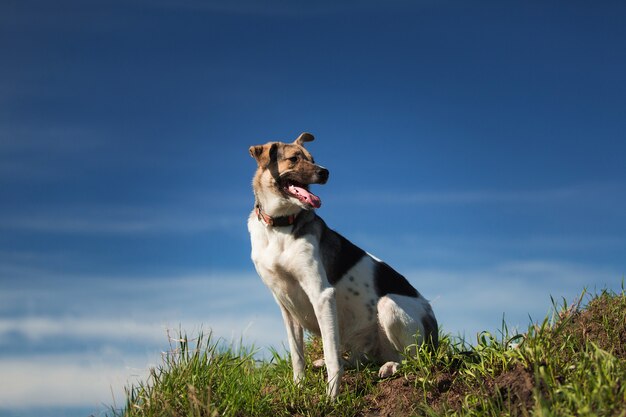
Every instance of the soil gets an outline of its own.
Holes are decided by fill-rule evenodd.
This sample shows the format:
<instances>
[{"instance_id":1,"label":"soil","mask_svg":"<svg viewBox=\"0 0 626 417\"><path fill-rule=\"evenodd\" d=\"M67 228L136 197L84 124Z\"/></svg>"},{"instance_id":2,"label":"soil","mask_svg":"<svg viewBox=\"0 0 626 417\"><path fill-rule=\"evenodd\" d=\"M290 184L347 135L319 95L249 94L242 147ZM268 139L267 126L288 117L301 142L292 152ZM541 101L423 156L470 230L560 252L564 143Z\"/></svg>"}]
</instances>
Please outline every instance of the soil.
<instances>
[{"instance_id":1,"label":"soil","mask_svg":"<svg viewBox=\"0 0 626 417\"><path fill-rule=\"evenodd\" d=\"M586 342L592 342L600 348L609 352L621 359L626 359L626 301L624 297L612 298L612 302L606 302L609 298L608 294L603 294L591 301L584 310L580 311L576 310L570 313L569 316L562 318L564 325L564 333L575 337L582 348Z\"/></svg>"},{"instance_id":2,"label":"soil","mask_svg":"<svg viewBox=\"0 0 626 417\"><path fill-rule=\"evenodd\" d=\"M532 371L517 364L513 369L504 372L495 378L485 379L482 385L471 387L464 386L455 382L455 374L445 373L437 374L434 386L425 393L413 377L403 377L395 379L382 381L378 384L377 391L366 399L370 407L362 413L362 417L401 417L413 415L420 415L420 409L426 403L428 408L439 412L447 410L458 411L462 406L464 398L470 394L498 397L504 404L509 404L507 408L513 410L512 415L527 415L534 405L534 383Z\"/></svg>"},{"instance_id":3,"label":"soil","mask_svg":"<svg viewBox=\"0 0 626 417\"><path fill-rule=\"evenodd\" d=\"M505 404L509 404L509 409L513 410L515 414L522 415L528 415L527 411L532 409L535 401L533 396L535 387L534 381L533 372L520 364L503 373L494 380L491 396L498 396Z\"/></svg>"},{"instance_id":4,"label":"soil","mask_svg":"<svg viewBox=\"0 0 626 417\"><path fill-rule=\"evenodd\" d=\"M378 385L378 392L367 398L367 403L370 404L369 409L362 414L366 417L380 416L389 417L410 415L416 412L415 405L421 402L420 394L419 390L415 389L413 380L402 378L390 380L382 382Z\"/></svg>"}]
</instances>

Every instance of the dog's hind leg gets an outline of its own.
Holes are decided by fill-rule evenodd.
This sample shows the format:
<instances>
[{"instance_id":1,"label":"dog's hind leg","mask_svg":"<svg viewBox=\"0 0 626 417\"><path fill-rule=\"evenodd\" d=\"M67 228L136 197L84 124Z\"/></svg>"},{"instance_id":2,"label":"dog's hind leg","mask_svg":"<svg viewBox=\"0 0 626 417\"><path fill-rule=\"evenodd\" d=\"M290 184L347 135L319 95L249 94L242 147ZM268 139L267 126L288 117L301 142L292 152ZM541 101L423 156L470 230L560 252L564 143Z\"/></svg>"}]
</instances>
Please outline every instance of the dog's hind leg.
<instances>
[{"instance_id":1,"label":"dog's hind leg","mask_svg":"<svg viewBox=\"0 0 626 417\"><path fill-rule=\"evenodd\" d=\"M303 328L283 306L279 303L287 333L293 370L293 376L294 382L299 383L304 379L305 373L304 343L303 332Z\"/></svg>"},{"instance_id":2,"label":"dog's hind leg","mask_svg":"<svg viewBox=\"0 0 626 417\"><path fill-rule=\"evenodd\" d=\"M388 377L397 371L401 355L407 347L411 347L410 353L415 354L416 342L421 344L426 340L436 346L438 333L437 323L431 308L426 299L390 294L380 298L377 308L380 326L381 352L381 359L385 362L379 371L379 376L383 378Z\"/></svg>"}]
</instances>

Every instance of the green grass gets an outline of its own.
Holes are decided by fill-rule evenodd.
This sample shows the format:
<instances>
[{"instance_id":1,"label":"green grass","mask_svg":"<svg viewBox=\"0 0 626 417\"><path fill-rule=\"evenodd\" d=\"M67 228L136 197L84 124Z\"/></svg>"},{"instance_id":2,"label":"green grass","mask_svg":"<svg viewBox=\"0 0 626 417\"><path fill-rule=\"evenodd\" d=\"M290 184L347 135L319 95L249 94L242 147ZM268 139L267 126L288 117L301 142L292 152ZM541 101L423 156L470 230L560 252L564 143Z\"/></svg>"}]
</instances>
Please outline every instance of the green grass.
<instances>
[{"instance_id":1,"label":"green grass","mask_svg":"<svg viewBox=\"0 0 626 417\"><path fill-rule=\"evenodd\" d=\"M406 357L400 372L393 378L378 381L373 365L347 371L343 379L341 395L334 401L325 399L325 373L310 366L312 360L321 357L320 342L314 339L308 342L307 375L305 382L298 386L293 383L289 358L274 352L270 360L257 361L252 348L228 346L208 335L201 335L192 342L183 336L164 358L162 365L152 371L148 381L128 388L126 409L110 411L112 416L327 416L405 416L409 415L458 416L626 416L626 293L617 293L603 292L589 298L583 309L580 301L570 306L565 302L541 323L531 325L526 333L510 335L504 323L499 337L483 331L473 345L442 333L437 351L421 346L416 355Z\"/></svg>"}]
</instances>

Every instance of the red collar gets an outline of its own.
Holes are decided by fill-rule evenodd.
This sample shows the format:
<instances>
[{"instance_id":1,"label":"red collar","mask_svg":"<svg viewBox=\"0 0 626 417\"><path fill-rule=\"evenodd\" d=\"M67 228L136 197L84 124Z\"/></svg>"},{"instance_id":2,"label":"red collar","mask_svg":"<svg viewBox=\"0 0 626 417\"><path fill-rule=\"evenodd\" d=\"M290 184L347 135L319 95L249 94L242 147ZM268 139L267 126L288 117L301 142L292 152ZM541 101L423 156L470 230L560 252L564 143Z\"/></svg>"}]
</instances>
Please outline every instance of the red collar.
<instances>
[{"instance_id":1,"label":"red collar","mask_svg":"<svg viewBox=\"0 0 626 417\"><path fill-rule=\"evenodd\" d=\"M290 226L294 224L299 213L287 216L273 217L263 212L263 211L260 205L256 205L255 212L259 221L263 221L265 223L270 226L277 227L281 227Z\"/></svg>"}]
</instances>

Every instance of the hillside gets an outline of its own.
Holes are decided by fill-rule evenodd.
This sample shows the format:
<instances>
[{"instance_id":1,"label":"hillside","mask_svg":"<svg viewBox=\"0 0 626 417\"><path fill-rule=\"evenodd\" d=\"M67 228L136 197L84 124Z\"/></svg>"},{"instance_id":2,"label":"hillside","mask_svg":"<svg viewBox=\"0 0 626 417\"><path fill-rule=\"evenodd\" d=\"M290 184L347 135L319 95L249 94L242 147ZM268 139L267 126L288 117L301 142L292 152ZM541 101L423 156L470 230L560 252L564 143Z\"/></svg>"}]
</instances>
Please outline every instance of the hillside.
<instances>
[{"instance_id":1,"label":"hillside","mask_svg":"<svg viewBox=\"0 0 626 417\"><path fill-rule=\"evenodd\" d=\"M313 369L309 363L321 356L319 340L310 340L306 383L297 387L292 383L289 359L274 353L272 360L259 362L254 359L253 349L225 347L210 337L200 336L191 346L184 336L167 356L159 368L153 370L149 381L128 389L128 398L125 410L111 410L113 416L360 416L458 415L467 416L524 416L529 415L626 416L626 295L624 289L620 294L605 292L589 297L583 308L583 298L571 305L555 306L555 313L538 324L532 324L525 334L508 335L505 326L499 338L484 331L473 345L442 334L440 346L435 353L422 349L417 356L406 359L401 370L393 379L377 380L375 366L346 371L341 394L335 403L326 401L323 396L325 388L323 371Z\"/></svg>"}]
</instances>

